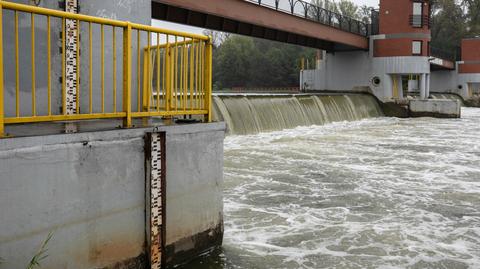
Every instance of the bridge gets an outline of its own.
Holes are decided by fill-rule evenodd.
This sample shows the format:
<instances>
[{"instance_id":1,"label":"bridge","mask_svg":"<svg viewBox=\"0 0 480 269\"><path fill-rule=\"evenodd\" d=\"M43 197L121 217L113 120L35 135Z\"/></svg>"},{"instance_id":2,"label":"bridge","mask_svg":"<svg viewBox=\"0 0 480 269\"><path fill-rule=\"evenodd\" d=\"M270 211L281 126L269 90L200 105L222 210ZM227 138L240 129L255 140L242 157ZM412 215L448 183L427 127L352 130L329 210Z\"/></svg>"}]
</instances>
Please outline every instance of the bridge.
<instances>
[{"instance_id":1,"label":"bridge","mask_svg":"<svg viewBox=\"0 0 480 269\"><path fill-rule=\"evenodd\" d=\"M369 25L365 23L299 0L165 0L152 0L152 18L162 20L221 31L288 43L331 51L368 50Z\"/></svg>"}]
</instances>

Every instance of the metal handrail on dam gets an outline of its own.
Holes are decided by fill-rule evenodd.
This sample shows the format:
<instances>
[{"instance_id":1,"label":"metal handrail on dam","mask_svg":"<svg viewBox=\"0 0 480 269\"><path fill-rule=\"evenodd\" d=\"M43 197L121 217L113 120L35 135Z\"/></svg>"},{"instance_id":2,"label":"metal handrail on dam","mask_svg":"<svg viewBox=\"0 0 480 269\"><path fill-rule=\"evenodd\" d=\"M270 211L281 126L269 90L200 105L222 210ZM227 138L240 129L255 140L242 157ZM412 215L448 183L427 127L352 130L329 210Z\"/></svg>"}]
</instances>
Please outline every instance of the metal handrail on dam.
<instances>
[{"instance_id":1,"label":"metal handrail on dam","mask_svg":"<svg viewBox=\"0 0 480 269\"><path fill-rule=\"evenodd\" d=\"M201 115L209 122L211 118L212 66L212 43L208 36L169 30L134 23L91 16L14 3L0 0L0 137L5 135L4 125L9 124L117 118L123 120L123 128L132 127L132 118L151 117L157 116L168 117L187 115ZM6 101L4 80L8 80L8 85L13 89L11 99ZM6 12L13 18L14 29L4 27ZM28 36L30 43L30 49L21 49L25 44L20 44L19 37ZM76 22L76 30L73 35L67 29L67 23ZM46 87L40 87L35 83L40 79L46 80ZM53 64L53 58L60 55L62 64ZM36 60L40 56L45 58L45 64L41 66ZM55 74L59 75L58 88L52 78ZM35 74L37 70L46 73L46 78ZM55 24L60 26L60 33L53 31ZM46 46L38 44L38 39L46 40ZM5 63L6 56L13 59L9 65ZM110 35L112 42L105 42L106 35ZM66 61L73 59L73 63L69 68ZM68 38L74 38L75 42L66 42ZM94 83L94 77L100 79L100 83ZM39 31L38 27L44 27L45 32ZM104 74L107 69L111 77ZM59 109L55 104L56 100L59 104ZM59 51L53 46L60 46ZM6 70L11 75L5 76ZM95 65L94 60L101 63ZM141 45L142 39L146 44ZM7 35L11 39L4 39Z\"/></svg>"}]
</instances>

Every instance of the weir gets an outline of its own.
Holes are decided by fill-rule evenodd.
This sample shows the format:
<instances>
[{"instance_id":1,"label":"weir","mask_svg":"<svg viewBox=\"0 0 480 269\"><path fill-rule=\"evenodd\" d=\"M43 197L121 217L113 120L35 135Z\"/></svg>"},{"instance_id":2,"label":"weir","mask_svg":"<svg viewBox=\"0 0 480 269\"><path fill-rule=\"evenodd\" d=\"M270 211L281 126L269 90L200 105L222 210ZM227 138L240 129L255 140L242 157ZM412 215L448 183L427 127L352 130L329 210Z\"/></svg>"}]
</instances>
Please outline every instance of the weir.
<instances>
[{"instance_id":1,"label":"weir","mask_svg":"<svg viewBox=\"0 0 480 269\"><path fill-rule=\"evenodd\" d=\"M223 95L219 94L213 97L213 116L215 120L224 121L227 125L228 133L235 135L253 134L261 132L266 132L294 128L300 126L321 125L333 122L361 120L365 118L378 117L384 115L377 101L373 96L366 94L309 95L310 94L289 95Z\"/></svg>"}]
</instances>

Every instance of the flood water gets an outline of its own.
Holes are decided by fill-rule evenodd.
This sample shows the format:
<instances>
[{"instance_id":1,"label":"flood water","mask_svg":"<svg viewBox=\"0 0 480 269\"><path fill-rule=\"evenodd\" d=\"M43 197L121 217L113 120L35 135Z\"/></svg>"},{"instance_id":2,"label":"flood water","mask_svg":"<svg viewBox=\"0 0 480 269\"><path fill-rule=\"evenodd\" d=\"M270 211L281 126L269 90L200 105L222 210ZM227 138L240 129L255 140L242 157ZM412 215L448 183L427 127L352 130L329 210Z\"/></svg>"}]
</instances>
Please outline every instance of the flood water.
<instances>
[{"instance_id":1,"label":"flood water","mask_svg":"<svg viewBox=\"0 0 480 269\"><path fill-rule=\"evenodd\" d=\"M184 268L480 268L480 109L465 108L461 119L433 119L429 118L405 119L380 117L353 122L342 122L253 135L228 136L225 141L225 234L223 247L210 256L202 258Z\"/></svg>"}]
</instances>

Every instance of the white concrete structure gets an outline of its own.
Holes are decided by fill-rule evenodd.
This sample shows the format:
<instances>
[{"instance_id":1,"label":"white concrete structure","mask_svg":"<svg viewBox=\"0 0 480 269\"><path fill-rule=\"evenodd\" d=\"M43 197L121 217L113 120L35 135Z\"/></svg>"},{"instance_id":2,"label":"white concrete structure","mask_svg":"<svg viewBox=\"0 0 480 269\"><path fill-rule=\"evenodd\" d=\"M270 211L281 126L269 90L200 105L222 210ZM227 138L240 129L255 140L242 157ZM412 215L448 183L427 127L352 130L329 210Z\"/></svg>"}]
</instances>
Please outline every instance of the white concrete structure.
<instances>
[{"instance_id":1,"label":"white concrete structure","mask_svg":"<svg viewBox=\"0 0 480 269\"><path fill-rule=\"evenodd\" d=\"M461 105L460 101L456 100L411 100L409 103L409 108L413 116L434 116L440 114L444 117L450 117L454 118L461 114Z\"/></svg>"}]
</instances>

